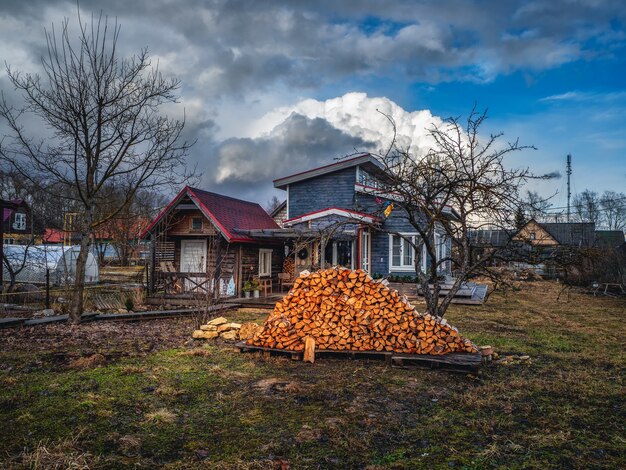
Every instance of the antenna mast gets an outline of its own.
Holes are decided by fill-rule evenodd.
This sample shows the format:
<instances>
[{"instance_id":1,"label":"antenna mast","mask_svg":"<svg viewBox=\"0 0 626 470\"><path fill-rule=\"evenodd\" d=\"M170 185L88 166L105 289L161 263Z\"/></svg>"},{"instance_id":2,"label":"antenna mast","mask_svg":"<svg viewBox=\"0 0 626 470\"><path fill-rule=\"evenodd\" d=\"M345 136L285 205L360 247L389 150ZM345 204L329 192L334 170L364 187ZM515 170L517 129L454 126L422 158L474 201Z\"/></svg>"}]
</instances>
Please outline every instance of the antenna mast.
<instances>
[{"instance_id":1,"label":"antenna mast","mask_svg":"<svg viewBox=\"0 0 626 470\"><path fill-rule=\"evenodd\" d=\"M570 202L571 196L570 183L572 171L571 160L572 159L571 154L568 154L567 157L566 169L567 179L567 221L569 224L570 220Z\"/></svg>"}]
</instances>

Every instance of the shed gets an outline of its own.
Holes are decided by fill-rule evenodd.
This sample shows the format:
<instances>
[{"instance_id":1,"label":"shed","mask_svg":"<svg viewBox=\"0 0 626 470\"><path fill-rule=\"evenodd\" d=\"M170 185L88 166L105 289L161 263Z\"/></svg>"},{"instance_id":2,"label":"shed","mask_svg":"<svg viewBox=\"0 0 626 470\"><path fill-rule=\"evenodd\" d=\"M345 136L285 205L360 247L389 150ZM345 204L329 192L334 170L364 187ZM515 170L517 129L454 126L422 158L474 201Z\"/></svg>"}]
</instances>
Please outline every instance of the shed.
<instances>
[{"instance_id":1,"label":"shed","mask_svg":"<svg viewBox=\"0 0 626 470\"><path fill-rule=\"evenodd\" d=\"M35 284L43 284L46 280L46 269L50 269L50 283L60 285L74 281L76 269L76 263L80 249L80 246L34 245L29 246L23 245L4 245L4 251L5 255L11 266L18 270L24 262L24 267L16 277L16 281ZM97 283L99 279L99 269L96 257L90 252L87 260L85 278L86 283ZM3 266L5 279L9 275L8 270Z\"/></svg>"}]
</instances>

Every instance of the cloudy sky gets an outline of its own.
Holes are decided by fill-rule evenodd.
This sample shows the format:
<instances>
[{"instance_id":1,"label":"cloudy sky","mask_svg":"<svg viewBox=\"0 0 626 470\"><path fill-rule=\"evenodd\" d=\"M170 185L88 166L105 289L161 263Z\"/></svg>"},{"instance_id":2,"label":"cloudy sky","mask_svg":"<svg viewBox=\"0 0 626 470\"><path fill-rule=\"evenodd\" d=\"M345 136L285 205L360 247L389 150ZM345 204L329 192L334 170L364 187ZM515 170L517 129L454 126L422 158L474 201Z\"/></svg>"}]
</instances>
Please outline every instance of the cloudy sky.
<instances>
[{"instance_id":1,"label":"cloudy sky","mask_svg":"<svg viewBox=\"0 0 626 470\"><path fill-rule=\"evenodd\" d=\"M511 165L527 165L539 172L563 171L566 153L572 153L574 164L573 189L626 191L626 3L614 0L458 1L290 1L110 0L106 2L80 0L83 17L102 11L121 25L120 51L127 56L146 46L164 74L177 76L182 82L180 106L168 112L187 114L186 136L197 141L188 159L203 172L203 188L265 203L274 194L284 196L272 188L271 180L327 162L356 150L377 150L389 144L390 128L377 109L394 116L402 142L420 148L427 144L425 128L445 117L467 114L475 102L491 114L484 133L502 131L507 139L535 145L539 150L516 156ZM43 30L67 17L76 21L76 1L48 0L0 0L0 59L18 70L37 72L45 43ZM563 178L538 188L546 195L558 191L554 204L562 207L565 182ZM0 73L0 87L11 97L4 69Z\"/></svg>"}]
</instances>

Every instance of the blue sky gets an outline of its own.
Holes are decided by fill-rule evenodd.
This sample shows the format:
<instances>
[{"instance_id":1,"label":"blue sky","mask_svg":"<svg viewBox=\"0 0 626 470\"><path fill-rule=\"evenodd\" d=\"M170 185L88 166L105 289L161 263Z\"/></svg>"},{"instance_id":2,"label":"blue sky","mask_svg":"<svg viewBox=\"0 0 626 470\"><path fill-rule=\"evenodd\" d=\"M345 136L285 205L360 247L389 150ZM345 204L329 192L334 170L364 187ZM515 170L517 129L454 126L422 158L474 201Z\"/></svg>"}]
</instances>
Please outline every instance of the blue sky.
<instances>
[{"instance_id":1,"label":"blue sky","mask_svg":"<svg viewBox=\"0 0 626 470\"><path fill-rule=\"evenodd\" d=\"M424 127L444 117L465 115L476 102L480 108L488 108L490 117L484 132L504 132L506 138L537 146L538 150L514 156L510 165L527 165L539 173L564 169L565 156L571 152L574 161L573 190L626 190L626 3L607 0L534 0L530 1L448 0L433 1L389 0L385 2L360 0L302 2L227 0L111 0L105 4L95 0L81 0L82 17L101 10L121 24L120 53L130 55L147 46L164 74L177 76L182 82L180 105L167 109L170 115L187 115L186 137L197 142L189 155L189 165L196 164L203 173L201 185L207 189L264 202L277 192L272 189L271 179L327 162L356 148L365 150L384 145L386 135L376 112L377 106L392 111L413 145L423 145ZM37 73L44 42L43 29L67 17L76 22L75 0L5 0L0 5L0 58L16 69ZM564 178L535 187L546 196L558 191L553 204L563 206ZM20 102L8 85L5 72L0 72L0 87L11 102Z\"/></svg>"}]
</instances>

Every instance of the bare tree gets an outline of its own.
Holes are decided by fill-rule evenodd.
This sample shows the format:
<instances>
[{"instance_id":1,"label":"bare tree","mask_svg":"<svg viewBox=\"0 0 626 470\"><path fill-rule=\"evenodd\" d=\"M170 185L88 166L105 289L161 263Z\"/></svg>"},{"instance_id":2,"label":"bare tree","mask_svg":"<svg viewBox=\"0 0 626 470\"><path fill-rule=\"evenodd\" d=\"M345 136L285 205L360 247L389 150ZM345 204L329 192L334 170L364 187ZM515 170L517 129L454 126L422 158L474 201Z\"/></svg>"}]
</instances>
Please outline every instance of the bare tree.
<instances>
[{"instance_id":1,"label":"bare tree","mask_svg":"<svg viewBox=\"0 0 626 470\"><path fill-rule=\"evenodd\" d=\"M282 204L282 201L276 196L272 196L272 197L267 203L265 208L267 213L270 214Z\"/></svg>"},{"instance_id":2,"label":"bare tree","mask_svg":"<svg viewBox=\"0 0 626 470\"><path fill-rule=\"evenodd\" d=\"M442 317L464 282L474 275L487 272L488 261L498 254L476 260L471 254L471 232L485 227L509 229L514 226L515 214L522 201L520 191L524 183L535 176L527 169L509 169L505 162L507 154L533 148L514 142L501 145L499 139L503 134L491 135L483 139L479 134L480 127L487 117L486 112L480 113L473 109L464 123L458 118L447 119L442 125L433 127L428 131L434 145L421 158L409 150L396 147L394 142L387 153L379 156L388 178L385 190L389 198L419 235L415 237L394 233L411 246L415 255L413 261L420 288L424 292L428 313ZM446 296L439 296L444 281L440 275L441 269L447 263L451 263L455 277ZM441 249L449 241L454 247L453 253ZM422 257L427 256L426 270L423 269Z\"/></svg>"},{"instance_id":3,"label":"bare tree","mask_svg":"<svg viewBox=\"0 0 626 470\"><path fill-rule=\"evenodd\" d=\"M116 23L110 27L107 17L99 16L84 24L78 12L79 31L76 44L70 36L69 19L64 19L58 36L53 24L51 31L46 31L47 55L42 58L42 75L18 72L8 68L8 78L26 101L23 109L15 109L3 99L0 105L0 116L5 120L11 133L0 146L0 157L15 171L53 196L75 204L79 211L76 221L81 240L70 312L70 322L79 323L82 311L85 267L94 229L117 215L139 190L173 183L178 184L187 177L181 171L189 144L179 142L185 121L171 119L159 113L165 103L176 103L179 80L164 78L157 68L151 66L146 48L130 58L119 57L118 46L120 28ZM22 123L25 113L38 118L43 128L50 129L50 136L33 138ZM117 187L125 197L120 201L108 201L109 187Z\"/></svg>"},{"instance_id":4,"label":"bare tree","mask_svg":"<svg viewBox=\"0 0 626 470\"><path fill-rule=\"evenodd\" d=\"M527 215L528 219L534 219L538 221L541 221L546 218L547 212L552 206L548 199L540 196L538 192L528 190L522 206L526 215Z\"/></svg>"},{"instance_id":5,"label":"bare tree","mask_svg":"<svg viewBox=\"0 0 626 470\"><path fill-rule=\"evenodd\" d=\"M601 195L599 202L603 215L602 219L607 229L612 230L626 230L626 194L607 190Z\"/></svg>"},{"instance_id":6,"label":"bare tree","mask_svg":"<svg viewBox=\"0 0 626 470\"><path fill-rule=\"evenodd\" d=\"M573 199L573 214L578 222L585 222L600 223L601 215L600 197L597 192L586 189L581 193L575 195Z\"/></svg>"},{"instance_id":7,"label":"bare tree","mask_svg":"<svg viewBox=\"0 0 626 470\"><path fill-rule=\"evenodd\" d=\"M108 220L97 228L94 232L94 244L101 264L105 262L105 257L111 247L114 251L115 257L121 266L128 266L131 260L137 253L140 242L140 235L160 209L167 203L162 195L154 191L143 190L137 192L134 196L118 213L115 217ZM115 191L110 197L120 200L125 200L124 196Z\"/></svg>"}]
</instances>

